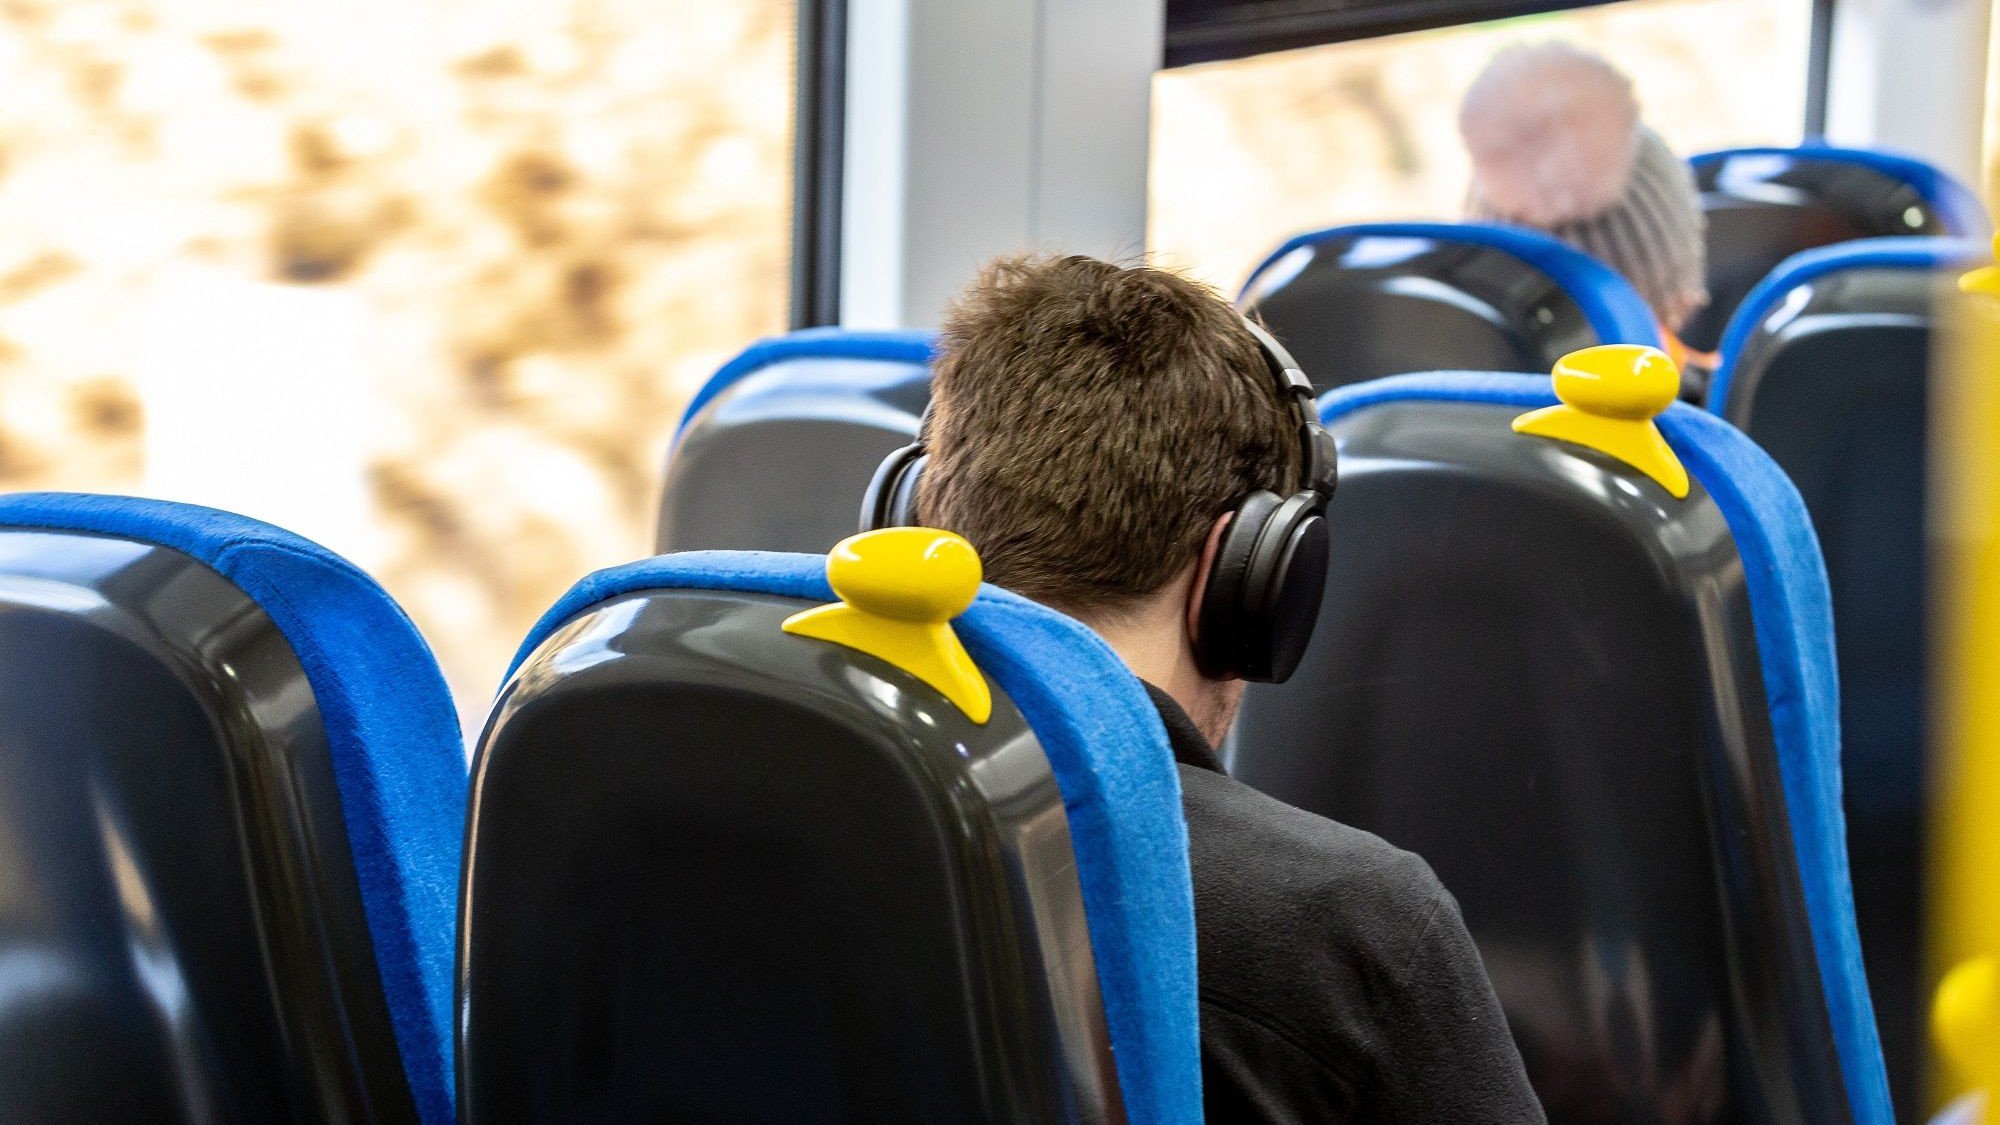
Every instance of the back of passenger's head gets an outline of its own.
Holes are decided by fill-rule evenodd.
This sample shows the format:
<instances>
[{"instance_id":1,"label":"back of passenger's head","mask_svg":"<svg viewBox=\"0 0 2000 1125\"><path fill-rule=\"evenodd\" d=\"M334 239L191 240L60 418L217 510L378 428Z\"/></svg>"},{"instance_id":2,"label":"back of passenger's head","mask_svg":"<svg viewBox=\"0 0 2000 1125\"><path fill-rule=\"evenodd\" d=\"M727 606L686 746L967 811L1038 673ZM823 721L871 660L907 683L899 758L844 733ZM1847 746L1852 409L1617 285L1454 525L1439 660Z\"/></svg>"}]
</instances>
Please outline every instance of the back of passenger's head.
<instances>
[{"instance_id":1,"label":"back of passenger's head","mask_svg":"<svg viewBox=\"0 0 2000 1125\"><path fill-rule=\"evenodd\" d=\"M1666 327L1676 331L1706 302L1704 221L1692 172L1642 120L1630 80L1603 58L1560 42L1511 47L1497 55L1470 87L1460 109L1459 126L1474 167L1467 214L1474 219L1504 222L1543 230L1590 253L1630 279Z\"/></svg>"},{"instance_id":2,"label":"back of passenger's head","mask_svg":"<svg viewBox=\"0 0 2000 1125\"><path fill-rule=\"evenodd\" d=\"M1232 307L1200 283L1161 270L1071 257L1007 257L990 263L950 309L942 326L928 435L929 456L915 513L924 524L957 531L979 549L988 581L1094 622L1112 618L1164 587L1198 557L1217 517L1259 488L1287 494L1298 486L1299 438L1257 344Z\"/></svg>"}]
</instances>

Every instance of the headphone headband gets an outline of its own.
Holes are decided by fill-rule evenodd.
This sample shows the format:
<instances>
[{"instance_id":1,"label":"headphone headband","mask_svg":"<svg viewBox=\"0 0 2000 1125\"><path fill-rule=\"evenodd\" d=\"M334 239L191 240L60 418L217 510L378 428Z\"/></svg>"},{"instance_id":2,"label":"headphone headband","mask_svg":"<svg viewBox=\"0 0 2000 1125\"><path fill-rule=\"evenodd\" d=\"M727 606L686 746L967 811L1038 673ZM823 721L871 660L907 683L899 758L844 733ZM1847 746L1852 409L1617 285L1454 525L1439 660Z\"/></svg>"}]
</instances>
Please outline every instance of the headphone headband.
<instances>
[{"instance_id":1,"label":"headphone headband","mask_svg":"<svg viewBox=\"0 0 2000 1125\"><path fill-rule=\"evenodd\" d=\"M1259 346L1268 368L1279 386L1281 397L1294 404L1301 402L1309 404L1314 401L1314 387L1297 362L1283 345L1264 328L1245 315L1241 322Z\"/></svg>"},{"instance_id":2,"label":"headphone headband","mask_svg":"<svg viewBox=\"0 0 2000 1125\"><path fill-rule=\"evenodd\" d=\"M1304 489L1316 493L1324 500L1331 498L1337 485L1337 454L1335 444L1319 421L1313 384L1286 348L1262 326L1245 315L1241 321L1259 346L1268 369L1276 382L1281 400L1294 414L1302 447L1300 464Z\"/></svg>"}]
</instances>

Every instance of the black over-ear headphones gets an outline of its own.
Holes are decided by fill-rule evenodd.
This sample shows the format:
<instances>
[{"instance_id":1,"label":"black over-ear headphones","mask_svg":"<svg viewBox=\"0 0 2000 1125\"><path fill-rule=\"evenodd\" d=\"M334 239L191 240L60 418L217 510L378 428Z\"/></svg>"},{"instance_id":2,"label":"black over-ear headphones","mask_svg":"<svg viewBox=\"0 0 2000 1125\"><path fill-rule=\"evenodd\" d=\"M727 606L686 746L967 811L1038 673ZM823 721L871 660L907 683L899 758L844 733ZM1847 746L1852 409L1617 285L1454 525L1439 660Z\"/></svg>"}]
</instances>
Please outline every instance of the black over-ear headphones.
<instances>
[{"instance_id":1,"label":"black over-ear headphones","mask_svg":"<svg viewBox=\"0 0 2000 1125\"><path fill-rule=\"evenodd\" d=\"M1247 317L1243 324L1257 342L1287 410L1293 413L1301 447L1304 487L1287 499L1262 489L1237 500L1224 531L1197 614L1196 661L1205 676L1281 683L1295 671L1314 630L1328 570L1330 543L1324 512L1337 484L1336 442L1318 421L1312 384L1283 346ZM912 524L917 487L928 457L926 442L931 410L927 406L915 441L891 453L876 470L862 502L862 531Z\"/></svg>"}]
</instances>

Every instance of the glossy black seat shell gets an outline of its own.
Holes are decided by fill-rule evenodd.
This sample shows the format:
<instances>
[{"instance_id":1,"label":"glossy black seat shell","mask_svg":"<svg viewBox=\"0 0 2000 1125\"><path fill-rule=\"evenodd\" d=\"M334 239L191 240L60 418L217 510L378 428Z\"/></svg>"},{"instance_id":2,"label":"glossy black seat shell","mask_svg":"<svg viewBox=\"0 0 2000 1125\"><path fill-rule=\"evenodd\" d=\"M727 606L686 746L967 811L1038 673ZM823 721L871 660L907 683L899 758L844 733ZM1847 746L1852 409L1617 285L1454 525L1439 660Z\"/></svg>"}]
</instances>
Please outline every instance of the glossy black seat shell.
<instances>
[{"instance_id":1,"label":"glossy black seat shell","mask_svg":"<svg viewBox=\"0 0 2000 1125\"><path fill-rule=\"evenodd\" d=\"M883 333L816 328L758 343L717 372L690 406L668 459L655 550L758 549L823 553L855 531L861 499L874 470L886 454L911 440L928 396L929 336L921 333Z\"/></svg>"},{"instance_id":2,"label":"glossy black seat shell","mask_svg":"<svg viewBox=\"0 0 2000 1125\"><path fill-rule=\"evenodd\" d=\"M1852 240L1893 236L1984 236L1990 225L1974 194L1935 168L1918 160L1879 152L1810 145L1798 148L1751 148L1702 154L1692 159L1707 225L1707 269L1711 303L1692 318L1681 334L1689 344L1704 351L1716 348L1743 298L1784 260L1801 251Z\"/></svg>"},{"instance_id":3,"label":"glossy black seat shell","mask_svg":"<svg viewBox=\"0 0 2000 1125\"><path fill-rule=\"evenodd\" d=\"M1442 369L1546 372L1566 353L1601 343L1659 344L1657 328L1641 297L1608 268L1558 241L1530 231L1472 224L1365 224L1299 235L1281 246L1252 274L1238 301L1245 312L1260 319L1282 340L1321 391L1390 375Z\"/></svg>"},{"instance_id":4,"label":"glossy black seat shell","mask_svg":"<svg viewBox=\"0 0 2000 1125\"><path fill-rule=\"evenodd\" d=\"M797 1121L936 1122L1122 1122L1061 793L1037 741L1004 695L982 727L901 670L846 648L781 635L780 622L809 603L762 594L649 589L609 600L570 620L536 649L505 688L477 758L465 888L461 964L461 1097L465 1122Z\"/></svg>"},{"instance_id":5,"label":"glossy black seat shell","mask_svg":"<svg viewBox=\"0 0 2000 1125\"><path fill-rule=\"evenodd\" d=\"M208 567L175 550L109 537L0 527L0 1120L26 1123L415 1122L363 914L321 715L296 654L255 601Z\"/></svg>"},{"instance_id":6,"label":"glossy black seat shell","mask_svg":"<svg viewBox=\"0 0 2000 1125\"><path fill-rule=\"evenodd\" d=\"M1923 957L1927 821L1933 780L1927 755L1929 638L1927 518L1933 312L1939 291L1982 254L1983 248L1957 239L1901 238L1848 242L1793 257L1747 299L1726 341L1726 362L1713 386L1710 407L1760 443L1796 485L1813 519L1828 570L1840 667L1843 767L1858 921L1900 1114L1913 1121L1922 1114L1921 1064L1927 1053L1929 999L1934 985Z\"/></svg>"},{"instance_id":7,"label":"glossy black seat shell","mask_svg":"<svg viewBox=\"0 0 2000 1125\"><path fill-rule=\"evenodd\" d=\"M1335 555L1314 646L1290 683L1250 686L1228 759L1235 776L1284 800L1376 833L1424 857L1460 901L1552 1125L1710 1121L1766 1125L1887 1120L1851 1106L1773 739L1743 566L1723 513L1698 480L1685 501L1597 452L1510 432L1522 402L1401 400L1385 390L1382 400L1333 417L1342 455L1342 495L1330 510Z\"/></svg>"}]
</instances>

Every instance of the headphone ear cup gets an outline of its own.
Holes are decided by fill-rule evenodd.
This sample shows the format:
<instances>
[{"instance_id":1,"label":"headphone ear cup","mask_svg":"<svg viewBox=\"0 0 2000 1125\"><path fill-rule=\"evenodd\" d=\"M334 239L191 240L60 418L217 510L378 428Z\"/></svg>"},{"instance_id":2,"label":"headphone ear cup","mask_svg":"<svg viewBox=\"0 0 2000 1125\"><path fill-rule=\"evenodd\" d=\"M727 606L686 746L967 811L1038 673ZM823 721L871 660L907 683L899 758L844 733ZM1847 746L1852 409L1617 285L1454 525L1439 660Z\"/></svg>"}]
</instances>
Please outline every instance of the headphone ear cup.
<instances>
[{"instance_id":1,"label":"headphone ear cup","mask_svg":"<svg viewBox=\"0 0 2000 1125\"><path fill-rule=\"evenodd\" d=\"M1197 666L1204 675L1219 679L1244 675L1242 658L1249 587L1258 545L1281 502L1274 492L1258 491L1244 498L1230 518L1209 571L1197 621L1194 650Z\"/></svg>"},{"instance_id":2,"label":"headphone ear cup","mask_svg":"<svg viewBox=\"0 0 2000 1125\"><path fill-rule=\"evenodd\" d=\"M928 458L924 444L916 443L899 448L889 454L877 468L864 494L858 530L865 532L913 524L916 487Z\"/></svg>"},{"instance_id":3,"label":"headphone ear cup","mask_svg":"<svg viewBox=\"0 0 2000 1125\"><path fill-rule=\"evenodd\" d=\"M1330 562L1330 530L1313 494L1302 493L1289 502L1274 521L1273 533L1254 555L1247 597L1253 608L1246 616L1243 678L1258 682L1284 682L1297 670L1317 625Z\"/></svg>"}]
</instances>

